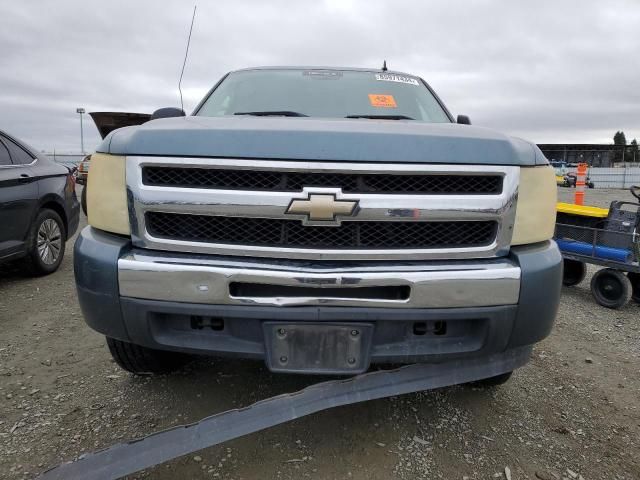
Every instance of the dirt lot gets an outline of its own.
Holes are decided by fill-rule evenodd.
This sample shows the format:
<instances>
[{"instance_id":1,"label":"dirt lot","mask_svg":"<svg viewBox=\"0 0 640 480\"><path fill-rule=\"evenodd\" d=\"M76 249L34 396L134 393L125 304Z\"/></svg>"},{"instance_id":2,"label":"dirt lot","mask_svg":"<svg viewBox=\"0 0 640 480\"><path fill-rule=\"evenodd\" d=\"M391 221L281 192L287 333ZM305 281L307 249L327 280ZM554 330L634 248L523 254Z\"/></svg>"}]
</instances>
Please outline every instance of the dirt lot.
<instances>
[{"instance_id":1,"label":"dirt lot","mask_svg":"<svg viewBox=\"0 0 640 480\"><path fill-rule=\"evenodd\" d=\"M425 478L460 479L510 478L515 479L640 479L640 306L634 303L614 312L595 305L588 290L588 279L580 286L565 290L556 328L550 337L536 347L530 364L517 372L508 384L493 390L454 387L334 409L211 448L141 473L132 478L283 479L402 479ZM279 393L294 391L317 379L271 375L259 362L199 360L176 375L140 378L127 375L112 362L102 337L84 325L73 285L71 244L60 270L47 278L23 278L18 266L2 267L0 277L0 478L30 478L47 467L86 452L252 402ZM625 192L589 190L587 200L604 206ZM567 199L573 190L561 190L561 196Z\"/></svg>"}]
</instances>

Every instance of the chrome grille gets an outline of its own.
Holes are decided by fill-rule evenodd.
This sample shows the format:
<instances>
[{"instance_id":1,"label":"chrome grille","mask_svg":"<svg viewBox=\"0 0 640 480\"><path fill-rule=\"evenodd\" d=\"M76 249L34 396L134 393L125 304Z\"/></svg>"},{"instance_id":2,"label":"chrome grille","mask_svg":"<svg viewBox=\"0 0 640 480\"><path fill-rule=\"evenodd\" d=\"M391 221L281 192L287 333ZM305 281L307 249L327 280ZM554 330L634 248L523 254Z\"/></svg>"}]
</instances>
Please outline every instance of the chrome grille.
<instances>
[{"instance_id":1,"label":"chrome grille","mask_svg":"<svg viewBox=\"0 0 640 480\"><path fill-rule=\"evenodd\" d=\"M159 212L148 212L146 221L147 227L153 236L188 241L270 247L331 249L371 249L392 248L396 249L417 248L454 248L480 246L486 246L494 240L497 224L493 221L423 222L343 222L339 227L303 226L298 220L287 220L178 214Z\"/></svg>"},{"instance_id":2,"label":"chrome grille","mask_svg":"<svg viewBox=\"0 0 640 480\"><path fill-rule=\"evenodd\" d=\"M144 185L189 188L228 189L239 190L266 190L296 192L306 187L330 187L341 188L344 193L437 194L450 195L461 194L499 194L502 189L502 175L443 175L425 174L420 175L368 174L330 173L310 172L293 172L249 170L227 170L207 168L185 168L151 166L142 168Z\"/></svg>"},{"instance_id":3,"label":"chrome grille","mask_svg":"<svg viewBox=\"0 0 640 480\"><path fill-rule=\"evenodd\" d=\"M144 157L127 157L126 173L133 244L137 247L159 250L208 254L318 260L407 260L481 258L501 256L508 253L514 224L520 168L514 166L328 162L202 158ZM333 197L336 203L347 202L357 205L350 214L342 213L331 222L312 221L306 210L289 211L295 200L305 202L314 196Z\"/></svg>"}]
</instances>

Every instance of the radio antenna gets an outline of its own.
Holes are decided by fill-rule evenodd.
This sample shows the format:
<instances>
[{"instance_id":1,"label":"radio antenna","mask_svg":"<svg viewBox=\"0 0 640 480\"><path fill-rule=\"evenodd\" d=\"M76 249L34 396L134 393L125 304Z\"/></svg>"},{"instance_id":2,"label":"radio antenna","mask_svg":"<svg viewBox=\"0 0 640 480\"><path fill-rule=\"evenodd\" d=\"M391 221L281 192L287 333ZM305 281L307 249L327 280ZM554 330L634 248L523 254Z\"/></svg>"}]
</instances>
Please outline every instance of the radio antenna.
<instances>
[{"instance_id":1,"label":"radio antenna","mask_svg":"<svg viewBox=\"0 0 640 480\"><path fill-rule=\"evenodd\" d=\"M178 87L180 96L181 105L181 109L184 111L183 97L181 88L181 84L188 56L189 49L190 43L196 12L197 5L194 5L192 19L188 37L184 59L179 81Z\"/></svg>"}]
</instances>

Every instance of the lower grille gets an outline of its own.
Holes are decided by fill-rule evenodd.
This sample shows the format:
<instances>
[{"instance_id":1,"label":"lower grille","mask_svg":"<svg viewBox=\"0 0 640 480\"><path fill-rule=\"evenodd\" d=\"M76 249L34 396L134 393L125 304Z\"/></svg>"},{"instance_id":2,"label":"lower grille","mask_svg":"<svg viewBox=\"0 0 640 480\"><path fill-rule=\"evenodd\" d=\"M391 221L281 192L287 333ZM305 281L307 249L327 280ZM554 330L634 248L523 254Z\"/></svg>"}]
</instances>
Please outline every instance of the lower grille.
<instances>
[{"instance_id":1,"label":"lower grille","mask_svg":"<svg viewBox=\"0 0 640 480\"><path fill-rule=\"evenodd\" d=\"M380 221L344 222L338 227L320 226L303 226L299 220L290 220L194 215L159 212L147 212L146 217L147 230L155 237L175 240L237 245L289 248L350 249L407 249L430 248L457 248L487 246L495 240L497 232L497 222L493 221L402 222Z\"/></svg>"}]
</instances>

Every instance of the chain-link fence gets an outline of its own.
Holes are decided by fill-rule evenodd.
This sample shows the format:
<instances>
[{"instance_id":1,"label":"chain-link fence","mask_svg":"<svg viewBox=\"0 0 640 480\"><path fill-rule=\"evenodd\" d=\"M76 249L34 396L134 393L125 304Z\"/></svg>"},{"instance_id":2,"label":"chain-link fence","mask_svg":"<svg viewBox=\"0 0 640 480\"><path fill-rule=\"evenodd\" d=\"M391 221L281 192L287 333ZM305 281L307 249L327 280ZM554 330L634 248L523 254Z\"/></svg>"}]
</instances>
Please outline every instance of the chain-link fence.
<instances>
[{"instance_id":1,"label":"chain-link fence","mask_svg":"<svg viewBox=\"0 0 640 480\"><path fill-rule=\"evenodd\" d=\"M605 145L589 144L585 145L539 144L539 147L550 161L555 162L564 162L569 164L586 163L592 167L612 167L619 164L636 164L640 163L640 151L637 146L627 145Z\"/></svg>"},{"instance_id":2,"label":"chain-link fence","mask_svg":"<svg viewBox=\"0 0 640 480\"><path fill-rule=\"evenodd\" d=\"M636 185L640 185L640 166L636 167L626 167L602 168L594 167L588 169L588 178L595 188L612 188L627 189L632 186ZM572 174L576 175L576 167L571 167L566 169L566 173Z\"/></svg>"}]
</instances>

